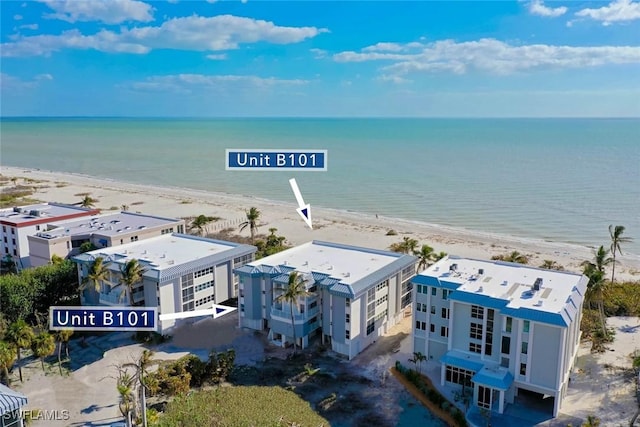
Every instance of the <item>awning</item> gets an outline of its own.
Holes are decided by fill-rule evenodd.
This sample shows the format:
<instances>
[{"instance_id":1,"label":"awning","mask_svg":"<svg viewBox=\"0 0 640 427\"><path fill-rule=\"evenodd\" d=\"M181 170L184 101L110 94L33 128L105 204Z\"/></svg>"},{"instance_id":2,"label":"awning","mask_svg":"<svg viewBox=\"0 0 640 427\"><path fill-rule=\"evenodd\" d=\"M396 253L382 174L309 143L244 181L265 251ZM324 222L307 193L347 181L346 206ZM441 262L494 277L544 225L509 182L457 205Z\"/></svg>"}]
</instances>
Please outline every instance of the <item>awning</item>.
<instances>
[{"instance_id":1,"label":"awning","mask_svg":"<svg viewBox=\"0 0 640 427\"><path fill-rule=\"evenodd\" d=\"M0 414L4 414L12 412L21 408L22 407L27 405L27 397L22 394L12 390L5 386L0 383Z\"/></svg>"},{"instance_id":2,"label":"awning","mask_svg":"<svg viewBox=\"0 0 640 427\"><path fill-rule=\"evenodd\" d=\"M481 363L470 359L461 355L457 355L452 353L453 352L449 352L441 357L440 362L446 365L450 365L456 367L468 370L475 372L479 371L485 366Z\"/></svg>"},{"instance_id":3,"label":"awning","mask_svg":"<svg viewBox=\"0 0 640 427\"><path fill-rule=\"evenodd\" d=\"M510 372L506 370L497 368L489 368L485 367L476 373L472 379L474 383L491 388L505 391L509 389L514 380L514 378Z\"/></svg>"}]
</instances>

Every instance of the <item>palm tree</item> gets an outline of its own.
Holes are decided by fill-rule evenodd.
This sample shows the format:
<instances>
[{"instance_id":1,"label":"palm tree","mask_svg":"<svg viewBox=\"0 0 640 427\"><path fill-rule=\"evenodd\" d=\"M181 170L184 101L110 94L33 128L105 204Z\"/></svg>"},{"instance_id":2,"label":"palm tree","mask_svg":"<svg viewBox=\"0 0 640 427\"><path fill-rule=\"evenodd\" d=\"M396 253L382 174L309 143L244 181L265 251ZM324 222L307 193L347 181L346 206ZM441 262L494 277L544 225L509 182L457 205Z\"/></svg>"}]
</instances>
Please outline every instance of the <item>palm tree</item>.
<instances>
[{"instance_id":1,"label":"palm tree","mask_svg":"<svg viewBox=\"0 0 640 427\"><path fill-rule=\"evenodd\" d=\"M295 355L296 349L296 339L294 317L294 306L297 307L297 302L299 298L314 295L306 289L304 278L296 271L292 271L289 275L287 287L281 292L283 293L276 298L276 301L281 303L284 302L290 305L290 309L291 321L293 333L293 352Z\"/></svg>"},{"instance_id":2,"label":"palm tree","mask_svg":"<svg viewBox=\"0 0 640 427\"><path fill-rule=\"evenodd\" d=\"M443 251L440 252L434 255L434 261L436 261L436 262L446 257L447 255L447 253Z\"/></svg>"},{"instance_id":3,"label":"palm tree","mask_svg":"<svg viewBox=\"0 0 640 427\"><path fill-rule=\"evenodd\" d=\"M55 334L55 338L58 343L58 349L57 354L59 370L62 376L61 361L61 352L64 345L66 357L69 358L68 347L68 343L74 331L70 329L65 329L63 330L58 330Z\"/></svg>"},{"instance_id":4,"label":"palm tree","mask_svg":"<svg viewBox=\"0 0 640 427\"><path fill-rule=\"evenodd\" d=\"M514 263L527 264L529 260L528 259L526 255L522 254L517 251L512 251L511 253L504 255L497 255L492 257L491 259L494 260L498 260L510 262Z\"/></svg>"},{"instance_id":5,"label":"palm tree","mask_svg":"<svg viewBox=\"0 0 640 427\"><path fill-rule=\"evenodd\" d=\"M129 211L129 205L125 204L124 204L120 207L122 212L123 210L124 212Z\"/></svg>"},{"instance_id":6,"label":"palm tree","mask_svg":"<svg viewBox=\"0 0 640 427\"><path fill-rule=\"evenodd\" d=\"M604 274L606 265L613 264L616 262L613 257L609 257L610 251L605 249L604 246L601 245L598 250L594 252L594 259L595 263L594 264L597 270L598 271Z\"/></svg>"},{"instance_id":7,"label":"palm tree","mask_svg":"<svg viewBox=\"0 0 640 427\"><path fill-rule=\"evenodd\" d=\"M119 409L126 421L126 425L130 427L132 426L131 417L135 402L134 389L135 378L125 370L121 368L116 383L117 390L120 397Z\"/></svg>"},{"instance_id":8,"label":"palm tree","mask_svg":"<svg viewBox=\"0 0 640 427\"><path fill-rule=\"evenodd\" d=\"M53 254L51 258L51 263L54 265L59 265L63 263L64 263L65 259L56 254Z\"/></svg>"},{"instance_id":9,"label":"palm tree","mask_svg":"<svg viewBox=\"0 0 640 427\"><path fill-rule=\"evenodd\" d=\"M45 373L44 360L47 356L52 355L55 351L55 340L54 336L45 331L38 334L31 342L31 348L33 353L36 357L40 358L43 371Z\"/></svg>"},{"instance_id":10,"label":"palm tree","mask_svg":"<svg viewBox=\"0 0 640 427\"><path fill-rule=\"evenodd\" d=\"M415 252L415 254L418 258L418 263L417 267L419 271L423 270L429 266L433 260L435 255L433 248L426 244L421 247L420 251Z\"/></svg>"},{"instance_id":11,"label":"palm tree","mask_svg":"<svg viewBox=\"0 0 640 427\"><path fill-rule=\"evenodd\" d=\"M249 228L251 237L251 242L254 243L255 234L257 233L258 227L257 223L261 213L257 208L251 207L246 213L246 221L240 224L240 231L242 231L246 228Z\"/></svg>"},{"instance_id":12,"label":"palm tree","mask_svg":"<svg viewBox=\"0 0 640 427\"><path fill-rule=\"evenodd\" d=\"M620 243L628 243L632 241L632 238L628 237L621 237L625 230L625 227L620 225L615 226L611 225L609 227L609 231L611 239L611 247L610 247L613 260L612 269L612 275L611 282L613 283L614 280L616 256L618 252L622 255Z\"/></svg>"},{"instance_id":13,"label":"palm tree","mask_svg":"<svg viewBox=\"0 0 640 427\"><path fill-rule=\"evenodd\" d=\"M599 427L601 422L599 418L593 415L588 415L586 421L580 426L583 427Z\"/></svg>"},{"instance_id":14,"label":"palm tree","mask_svg":"<svg viewBox=\"0 0 640 427\"><path fill-rule=\"evenodd\" d=\"M414 352L414 358L416 359L418 367L418 370L421 374L421 363L427 360L427 356L420 352L416 352L415 354Z\"/></svg>"},{"instance_id":15,"label":"palm tree","mask_svg":"<svg viewBox=\"0 0 640 427\"><path fill-rule=\"evenodd\" d=\"M34 338L34 333L31 327L22 319L21 319L11 324L6 334L6 339L16 350L19 372L20 381L23 382L22 372L20 363L21 359L21 350L24 349L29 348Z\"/></svg>"},{"instance_id":16,"label":"palm tree","mask_svg":"<svg viewBox=\"0 0 640 427\"><path fill-rule=\"evenodd\" d=\"M606 323L606 317L604 311L604 292L606 284L604 278L605 274L602 266L597 264L599 262L596 258L596 264L588 261L583 262L583 274L589 278L585 298L589 305L595 304L598 310L603 335L605 338L607 334Z\"/></svg>"},{"instance_id":17,"label":"palm tree","mask_svg":"<svg viewBox=\"0 0 640 427\"><path fill-rule=\"evenodd\" d=\"M108 267L110 261L105 261L105 259L101 257L97 257L90 265L88 275L83 280L80 287L80 291L83 291L92 287L96 292L100 293L101 289L102 283L110 283L110 271Z\"/></svg>"},{"instance_id":18,"label":"palm tree","mask_svg":"<svg viewBox=\"0 0 640 427\"><path fill-rule=\"evenodd\" d=\"M131 259L121 266L121 277L119 283L114 289L118 287L122 287L121 296L121 300L124 296L127 292L129 296L129 306L135 306L134 297L134 288L136 284L142 282L145 271L137 259Z\"/></svg>"},{"instance_id":19,"label":"palm tree","mask_svg":"<svg viewBox=\"0 0 640 427\"><path fill-rule=\"evenodd\" d=\"M93 198L88 194L85 194L83 198L79 204L81 207L88 208L94 207L98 200Z\"/></svg>"},{"instance_id":20,"label":"palm tree","mask_svg":"<svg viewBox=\"0 0 640 427\"><path fill-rule=\"evenodd\" d=\"M206 229L206 225L213 221L217 221L221 218L217 217L203 215L199 215L192 221L189 228L192 230L197 230L197 235L202 235Z\"/></svg>"},{"instance_id":21,"label":"palm tree","mask_svg":"<svg viewBox=\"0 0 640 427\"><path fill-rule=\"evenodd\" d=\"M7 386L11 386L10 381L9 370L15 362L16 358L16 351L13 345L9 343L4 341L0 341L0 367Z\"/></svg>"}]
</instances>

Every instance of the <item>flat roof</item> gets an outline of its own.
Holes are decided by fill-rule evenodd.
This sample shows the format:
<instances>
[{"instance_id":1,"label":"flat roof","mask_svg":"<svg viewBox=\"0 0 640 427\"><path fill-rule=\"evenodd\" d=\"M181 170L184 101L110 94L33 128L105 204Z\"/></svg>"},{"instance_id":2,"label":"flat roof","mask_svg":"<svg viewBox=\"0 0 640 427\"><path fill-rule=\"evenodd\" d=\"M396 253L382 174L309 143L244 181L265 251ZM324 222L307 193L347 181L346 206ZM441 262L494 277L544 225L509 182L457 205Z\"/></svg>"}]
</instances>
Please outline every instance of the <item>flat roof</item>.
<instances>
[{"instance_id":1,"label":"flat roof","mask_svg":"<svg viewBox=\"0 0 640 427\"><path fill-rule=\"evenodd\" d=\"M96 234L106 236L115 236L124 233L129 233L139 230L166 225L167 226L183 221L178 219L167 218L123 211L123 212L92 216L72 221L56 224L54 229L40 232L35 235L46 239L53 239L65 236L86 235L91 235Z\"/></svg>"},{"instance_id":2,"label":"flat roof","mask_svg":"<svg viewBox=\"0 0 640 427\"><path fill-rule=\"evenodd\" d=\"M37 204L28 205L12 208L0 209L0 222L4 224L14 225L19 227L33 223L43 223L72 218L97 214L100 210L71 205L52 203L39 203Z\"/></svg>"},{"instance_id":3,"label":"flat roof","mask_svg":"<svg viewBox=\"0 0 640 427\"><path fill-rule=\"evenodd\" d=\"M440 285L446 288L455 289L450 299L499 309L504 313L511 313L518 317L522 317L543 322L559 324L559 319L543 315L546 313L560 316L567 325L574 317L583 299L588 279L583 275L569 272L537 268L525 265L500 261L491 261L448 256L417 275L413 280L415 284ZM539 289L534 288L537 281Z\"/></svg>"},{"instance_id":4,"label":"flat roof","mask_svg":"<svg viewBox=\"0 0 640 427\"><path fill-rule=\"evenodd\" d=\"M252 266L261 265L275 266L280 265L286 265L304 273L318 272L323 273L335 278L339 278L343 284L352 284L372 273L396 261L402 255L391 252L385 252L363 248L342 246L318 241L312 241L258 260L248 264Z\"/></svg>"},{"instance_id":5,"label":"flat roof","mask_svg":"<svg viewBox=\"0 0 640 427\"><path fill-rule=\"evenodd\" d=\"M105 258L116 264L123 264L132 259L136 259L149 269L159 271L175 267L183 264L205 259L214 256L232 256L235 249L239 248L243 250L256 249L252 246L183 234L173 233L154 237L147 239L117 246L99 249L72 257L74 260L85 261L91 261L97 257Z\"/></svg>"},{"instance_id":6,"label":"flat roof","mask_svg":"<svg viewBox=\"0 0 640 427\"><path fill-rule=\"evenodd\" d=\"M415 263L416 258L408 255L387 251L314 240L247 264L240 271L251 272L252 267L259 269L263 266L280 267L283 273L294 269L304 274L310 274L315 273L316 278L320 283L328 285L334 291L344 296L353 297L372 284L383 280L390 275Z\"/></svg>"}]
</instances>

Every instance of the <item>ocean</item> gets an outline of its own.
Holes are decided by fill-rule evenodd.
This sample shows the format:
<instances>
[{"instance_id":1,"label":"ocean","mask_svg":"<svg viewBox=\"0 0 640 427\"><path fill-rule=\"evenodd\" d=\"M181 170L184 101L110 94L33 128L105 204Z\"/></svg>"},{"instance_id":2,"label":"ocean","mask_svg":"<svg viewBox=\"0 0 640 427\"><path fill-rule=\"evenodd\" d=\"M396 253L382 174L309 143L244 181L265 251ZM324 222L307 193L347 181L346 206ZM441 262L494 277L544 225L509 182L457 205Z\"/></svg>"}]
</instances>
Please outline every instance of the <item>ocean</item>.
<instances>
[{"instance_id":1,"label":"ocean","mask_svg":"<svg viewBox=\"0 0 640 427\"><path fill-rule=\"evenodd\" d=\"M608 225L617 224L626 226L625 235L636 239L623 247L624 254L640 255L640 119L259 119L173 119L79 118L75 119L3 118L0 123L2 165L84 174L125 181L245 195L295 203L288 180L295 177L306 202L317 206L514 236L590 246L609 245ZM226 171L224 155L227 148L308 148L329 150L327 172L286 172Z\"/></svg>"}]
</instances>

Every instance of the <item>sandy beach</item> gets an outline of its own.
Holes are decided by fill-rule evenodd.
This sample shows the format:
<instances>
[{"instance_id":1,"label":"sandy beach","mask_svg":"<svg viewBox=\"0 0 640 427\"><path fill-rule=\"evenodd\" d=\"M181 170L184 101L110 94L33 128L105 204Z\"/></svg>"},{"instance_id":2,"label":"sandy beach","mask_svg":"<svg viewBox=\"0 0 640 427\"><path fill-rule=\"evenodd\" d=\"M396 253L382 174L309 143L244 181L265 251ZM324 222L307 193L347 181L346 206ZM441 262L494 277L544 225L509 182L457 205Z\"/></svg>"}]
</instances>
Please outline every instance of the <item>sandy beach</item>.
<instances>
[{"instance_id":1,"label":"sandy beach","mask_svg":"<svg viewBox=\"0 0 640 427\"><path fill-rule=\"evenodd\" d=\"M129 210L152 215L172 217L188 217L202 214L223 218L218 222L208 225L208 231L213 232L228 228L238 229L238 224L243 221L246 209L255 205L262 213L259 232L267 234L270 227L278 228L278 235L284 235L293 246L315 239L383 249L407 236L417 240L420 245L429 244L438 252L443 251L449 254L469 257L486 258L516 250L527 255L531 265L539 265L546 259L555 261L570 271L580 271L580 263L593 257L591 248L563 243L520 238L440 226L418 222L315 207L310 200L314 230L309 229L296 212L295 197L291 195L291 203L271 202L265 194L265 199L178 188L168 188L128 183L73 174L2 166L1 175L43 181L32 184L38 189L31 197L42 201L68 203L78 203L82 193L88 193L99 202L95 206L105 212L119 209L123 205L129 206ZM624 279L635 280L640 279L640 256L626 254L618 257L620 263L616 270L616 277L620 280ZM396 230L397 236L386 236L388 230ZM608 247L608 242L603 241L604 246Z\"/></svg>"}]
</instances>

